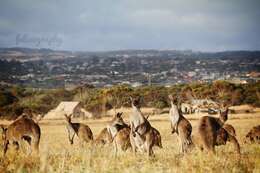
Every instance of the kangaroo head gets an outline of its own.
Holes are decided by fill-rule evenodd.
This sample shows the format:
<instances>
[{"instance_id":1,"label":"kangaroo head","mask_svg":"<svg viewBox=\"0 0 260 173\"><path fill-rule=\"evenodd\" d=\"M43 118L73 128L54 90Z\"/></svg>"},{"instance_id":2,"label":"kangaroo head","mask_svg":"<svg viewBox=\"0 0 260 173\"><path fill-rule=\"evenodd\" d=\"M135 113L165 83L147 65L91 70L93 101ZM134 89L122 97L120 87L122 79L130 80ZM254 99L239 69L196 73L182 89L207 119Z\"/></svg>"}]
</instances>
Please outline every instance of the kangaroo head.
<instances>
[{"instance_id":1,"label":"kangaroo head","mask_svg":"<svg viewBox=\"0 0 260 173\"><path fill-rule=\"evenodd\" d=\"M168 97L170 101L170 103L173 107L173 105L177 105L177 98L175 97L171 94L169 94Z\"/></svg>"},{"instance_id":2,"label":"kangaroo head","mask_svg":"<svg viewBox=\"0 0 260 173\"><path fill-rule=\"evenodd\" d=\"M253 135L254 134L250 131L246 136L244 140L244 143L252 143L254 140Z\"/></svg>"},{"instance_id":3,"label":"kangaroo head","mask_svg":"<svg viewBox=\"0 0 260 173\"><path fill-rule=\"evenodd\" d=\"M223 122L227 121L228 117L228 108L226 108L226 110L222 112L221 110L220 115L220 120Z\"/></svg>"},{"instance_id":4,"label":"kangaroo head","mask_svg":"<svg viewBox=\"0 0 260 173\"><path fill-rule=\"evenodd\" d=\"M115 115L112 120L113 125L114 124L125 125L125 123L122 117L123 112L119 112L116 114Z\"/></svg>"},{"instance_id":5,"label":"kangaroo head","mask_svg":"<svg viewBox=\"0 0 260 173\"><path fill-rule=\"evenodd\" d=\"M172 94L169 94L168 97L172 102L174 100Z\"/></svg>"},{"instance_id":6,"label":"kangaroo head","mask_svg":"<svg viewBox=\"0 0 260 173\"><path fill-rule=\"evenodd\" d=\"M7 129L8 128L1 125L0 127L2 131L2 140L5 141L6 139L6 137L7 133L6 135Z\"/></svg>"},{"instance_id":7,"label":"kangaroo head","mask_svg":"<svg viewBox=\"0 0 260 173\"><path fill-rule=\"evenodd\" d=\"M65 114L64 115L67 122L71 123L71 118L72 114L69 115Z\"/></svg>"},{"instance_id":8,"label":"kangaroo head","mask_svg":"<svg viewBox=\"0 0 260 173\"><path fill-rule=\"evenodd\" d=\"M140 108L141 106L140 101L140 97L134 99L131 97L130 96L131 103L133 108L134 107Z\"/></svg>"}]
</instances>

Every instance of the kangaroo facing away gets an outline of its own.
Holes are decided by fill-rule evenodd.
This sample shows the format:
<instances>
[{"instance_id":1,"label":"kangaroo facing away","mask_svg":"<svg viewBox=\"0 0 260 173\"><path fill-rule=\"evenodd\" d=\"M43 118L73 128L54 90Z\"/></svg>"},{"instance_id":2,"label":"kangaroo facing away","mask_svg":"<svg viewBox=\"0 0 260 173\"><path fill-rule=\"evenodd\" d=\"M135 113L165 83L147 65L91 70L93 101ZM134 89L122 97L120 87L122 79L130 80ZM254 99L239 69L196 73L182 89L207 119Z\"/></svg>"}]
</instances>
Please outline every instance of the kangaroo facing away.
<instances>
[{"instance_id":1,"label":"kangaroo facing away","mask_svg":"<svg viewBox=\"0 0 260 173\"><path fill-rule=\"evenodd\" d=\"M178 109L177 105L174 104L174 101L172 95L169 95L169 97L171 104L171 108L169 112L169 113L171 124L172 133L177 133L180 143L180 151L183 153L187 152L189 148L192 144L191 135L192 131L192 127L190 123L182 114L181 110L179 109Z\"/></svg>"},{"instance_id":2,"label":"kangaroo facing away","mask_svg":"<svg viewBox=\"0 0 260 173\"><path fill-rule=\"evenodd\" d=\"M64 114L66 120L67 126L66 125L68 132L68 137L71 144L75 143L74 142L74 138L75 134L78 136L81 146L85 141L86 143L93 140L93 134L91 130L87 125L80 123L73 123L71 122L71 118L72 114L68 115Z\"/></svg>"},{"instance_id":3,"label":"kangaroo facing away","mask_svg":"<svg viewBox=\"0 0 260 173\"><path fill-rule=\"evenodd\" d=\"M110 143L112 143L112 137L110 133L109 134L108 130L107 127L103 128L97 137L94 142L96 143L94 144L99 144L104 145Z\"/></svg>"},{"instance_id":4,"label":"kangaroo facing away","mask_svg":"<svg viewBox=\"0 0 260 173\"><path fill-rule=\"evenodd\" d=\"M199 121L197 132L194 137L194 141L196 141L196 144L199 148L204 149L214 154L215 154L215 146L218 145L223 145L227 139L231 140L233 143L237 143L237 141L234 136L229 133L227 128L227 130L223 129L224 124L228 118L228 109L224 110L226 111L220 112L219 118L208 116L203 116ZM221 139L221 135L227 136L224 138L228 138L225 140Z\"/></svg>"},{"instance_id":5,"label":"kangaroo facing away","mask_svg":"<svg viewBox=\"0 0 260 173\"><path fill-rule=\"evenodd\" d=\"M116 154L118 150L122 151L126 151L127 149L131 147L130 138L130 128L128 127L126 127L122 129L118 131L118 132L115 136L113 141L114 143Z\"/></svg>"},{"instance_id":6,"label":"kangaroo facing away","mask_svg":"<svg viewBox=\"0 0 260 173\"><path fill-rule=\"evenodd\" d=\"M38 153L39 148L39 144L41 135L41 131L39 125L25 115L23 115L17 119L6 128L2 127L3 129L3 135L2 137L4 141L4 155L5 155L8 149L9 144L12 144L16 146L16 150L20 149L19 148L19 143L23 140L27 141L32 148L33 150L33 152Z\"/></svg>"},{"instance_id":7,"label":"kangaroo facing away","mask_svg":"<svg viewBox=\"0 0 260 173\"><path fill-rule=\"evenodd\" d=\"M131 115L130 116L130 125L131 129L130 134L130 140L133 152L136 152L136 148L137 149L141 151L147 152L148 156L150 156L154 155L153 150L153 146L155 145L156 135L154 132L153 128L148 121L141 112L140 109L140 99L132 99L130 96L133 111Z\"/></svg>"}]
</instances>

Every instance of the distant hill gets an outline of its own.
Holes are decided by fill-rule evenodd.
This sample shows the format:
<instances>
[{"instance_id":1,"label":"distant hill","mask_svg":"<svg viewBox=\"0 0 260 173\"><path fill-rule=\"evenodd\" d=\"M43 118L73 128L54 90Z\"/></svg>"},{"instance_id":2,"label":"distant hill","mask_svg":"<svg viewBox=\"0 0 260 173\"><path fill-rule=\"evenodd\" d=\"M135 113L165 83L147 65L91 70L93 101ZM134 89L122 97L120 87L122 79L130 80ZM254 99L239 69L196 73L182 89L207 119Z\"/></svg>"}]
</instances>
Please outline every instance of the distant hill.
<instances>
[{"instance_id":1,"label":"distant hill","mask_svg":"<svg viewBox=\"0 0 260 173\"><path fill-rule=\"evenodd\" d=\"M70 57L72 56L72 52L68 51L63 51L48 49L40 48L42 49L24 48L19 47L15 47L13 48L0 48L0 59L12 60L25 61L32 61L42 59L47 59L45 58L52 59L58 59Z\"/></svg>"},{"instance_id":2,"label":"distant hill","mask_svg":"<svg viewBox=\"0 0 260 173\"><path fill-rule=\"evenodd\" d=\"M253 58L260 58L260 51L234 51L212 52L201 52L189 50L159 50L151 49L129 50L124 50L102 51L80 51L76 52L56 50L42 48L40 49L30 48L14 47L12 48L0 48L0 59L4 59L27 60L33 60L37 59L37 60L42 58L59 59L71 57L87 57L94 56L101 57L99 56L106 57L121 57L119 56L126 57L165 57L169 58L174 57L187 58L185 57L192 58L244 58L248 57Z\"/></svg>"}]
</instances>

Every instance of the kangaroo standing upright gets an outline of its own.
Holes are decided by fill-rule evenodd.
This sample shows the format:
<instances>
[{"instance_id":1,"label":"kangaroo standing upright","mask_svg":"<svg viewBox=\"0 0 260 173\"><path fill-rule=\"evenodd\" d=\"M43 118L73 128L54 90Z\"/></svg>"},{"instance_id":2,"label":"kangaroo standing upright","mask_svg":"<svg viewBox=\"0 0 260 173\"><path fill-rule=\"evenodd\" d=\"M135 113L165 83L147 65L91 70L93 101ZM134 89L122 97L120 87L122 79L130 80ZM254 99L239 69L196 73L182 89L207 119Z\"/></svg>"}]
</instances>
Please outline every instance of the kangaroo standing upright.
<instances>
[{"instance_id":1,"label":"kangaroo standing upright","mask_svg":"<svg viewBox=\"0 0 260 173\"><path fill-rule=\"evenodd\" d=\"M182 114L181 110L178 109L177 105L175 105L173 101L173 98L170 94L169 97L171 104L171 108L169 114L171 122L171 125L172 133L174 133L176 132L179 138L180 144L180 150L182 153L187 152L189 146L192 145L191 135L192 131L192 127L190 123Z\"/></svg>"},{"instance_id":2,"label":"kangaroo standing upright","mask_svg":"<svg viewBox=\"0 0 260 173\"><path fill-rule=\"evenodd\" d=\"M136 149L147 152L148 156L150 156L154 154L153 151L153 146L155 145L155 141L157 137L156 134L153 129L149 122L140 111L140 99L134 99L130 98L133 111L131 115L130 116L130 129L131 127L130 136L130 140L132 148L133 151L136 152Z\"/></svg>"},{"instance_id":3,"label":"kangaroo standing upright","mask_svg":"<svg viewBox=\"0 0 260 173\"><path fill-rule=\"evenodd\" d=\"M41 131L39 125L36 123L30 118L28 118L25 114L17 119L6 128L2 127L3 129L4 150L4 155L5 155L8 149L9 144L13 144L16 145L16 149L18 150L19 148L19 144L21 140L26 140L33 149L34 152L38 153L39 148L39 144L41 135Z\"/></svg>"},{"instance_id":4,"label":"kangaroo standing upright","mask_svg":"<svg viewBox=\"0 0 260 173\"><path fill-rule=\"evenodd\" d=\"M110 122L107 127L107 129L112 139L112 141L114 144L115 153L116 155L119 148L121 151L125 151L126 150L131 146L130 144L130 140L129 136L130 134L130 130L129 126L125 123L122 117L123 112L119 113L117 113Z\"/></svg>"},{"instance_id":5,"label":"kangaroo standing upright","mask_svg":"<svg viewBox=\"0 0 260 173\"><path fill-rule=\"evenodd\" d=\"M113 118L107 126L107 129L110 134L111 134L112 138L112 140L113 140L117 133L122 129L128 127L128 126L124 121L122 117L123 112L119 113L119 111Z\"/></svg>"},{"instance_id":6,"label":"kangaroo standing upright","mask_svg":"<svg viewBox=\"0 0 260 173\"><path fill-rule=\"evenodd\" d=\"M68 117L65 113L64 115L66 119L67 125L67 127L66 125L68 132L68 137L71 144L73 144L74 140L75 133L77 135L79 139L81 144L85 143L83 142L88 142L93 140L93 134L91 130L87 125L80 123L73 123L71 122L71 118L72 114L71 113Z\"/></svg>"}]
</instances>

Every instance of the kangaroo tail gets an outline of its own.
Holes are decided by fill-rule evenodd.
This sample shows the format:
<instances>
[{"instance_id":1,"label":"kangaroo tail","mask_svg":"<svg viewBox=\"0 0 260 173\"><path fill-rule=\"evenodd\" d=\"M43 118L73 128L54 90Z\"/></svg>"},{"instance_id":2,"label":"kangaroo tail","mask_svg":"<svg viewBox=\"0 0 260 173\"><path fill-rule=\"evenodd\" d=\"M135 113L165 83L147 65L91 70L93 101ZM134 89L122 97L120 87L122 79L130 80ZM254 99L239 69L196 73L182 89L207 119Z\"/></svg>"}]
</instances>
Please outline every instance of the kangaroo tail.
<instances>
[{"instance_id":1,"label":"kangaroo tail","mask_svg":"<svg viewBox=\"0 0 260 173\"><path fill-rule=\"evenodd\" d=\"M240 146L237 140L234 136L230 135L228 137L229 141L233 144L236 150L237 154L240 154Z\"/></svg>"}]
</instances>

